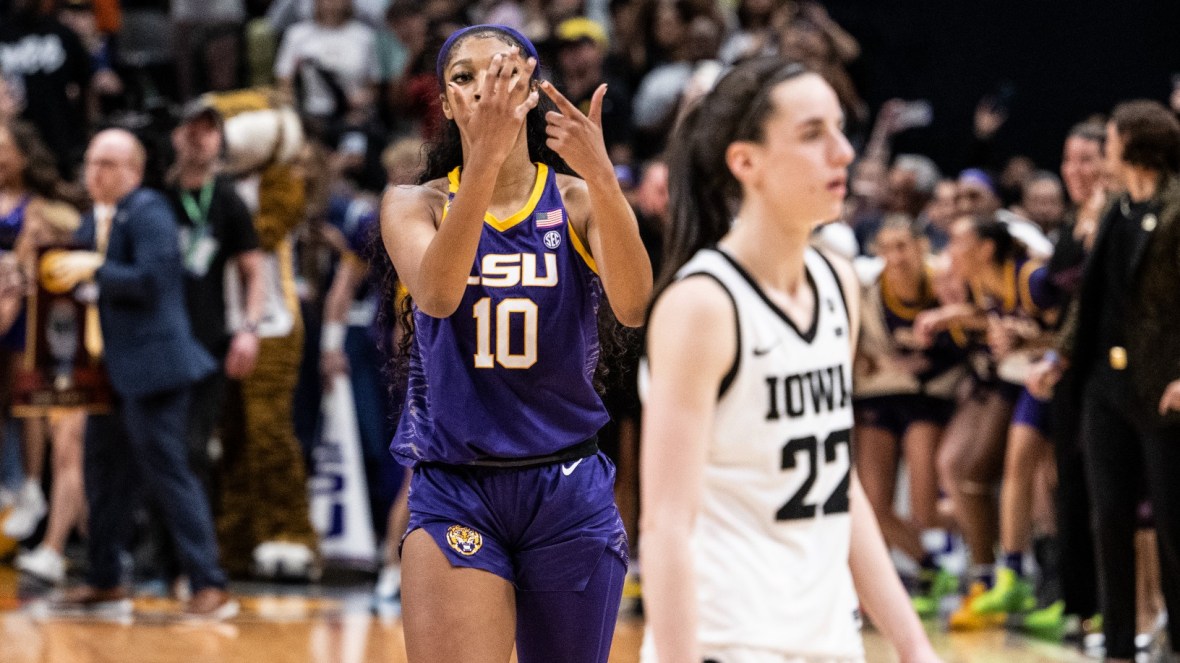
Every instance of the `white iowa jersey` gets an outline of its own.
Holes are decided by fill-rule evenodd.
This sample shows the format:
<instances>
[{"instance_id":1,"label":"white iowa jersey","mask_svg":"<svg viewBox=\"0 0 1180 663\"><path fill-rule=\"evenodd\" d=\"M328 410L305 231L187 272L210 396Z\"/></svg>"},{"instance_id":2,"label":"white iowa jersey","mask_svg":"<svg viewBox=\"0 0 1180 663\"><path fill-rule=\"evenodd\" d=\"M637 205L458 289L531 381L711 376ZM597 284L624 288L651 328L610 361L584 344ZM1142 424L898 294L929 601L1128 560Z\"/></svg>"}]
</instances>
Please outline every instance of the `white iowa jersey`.
<instances>
[{"instance_id":1,"label":"white iowa jersey","mask_svg":"<svg viewBox=\"0 0 1180 663\"><path fill-rule=\"evenodd\" d=\"M809 247L805 256L808 281L815 291L816 313L810 328L798 329L729 256L717 250L703 249L679 271L679 278L702 273L718 281L729 293L736 308L739 344L735 365L723 384L706 462L701 510L691 539L698 593L700 640L703 653L738 647L771 650L791 659L839 661L863 659L858 603L848 565L851 527L848 496L851 464L852 392L850 329L844 296L834 270L820 254Z\"/></svg>"}]
</instances>

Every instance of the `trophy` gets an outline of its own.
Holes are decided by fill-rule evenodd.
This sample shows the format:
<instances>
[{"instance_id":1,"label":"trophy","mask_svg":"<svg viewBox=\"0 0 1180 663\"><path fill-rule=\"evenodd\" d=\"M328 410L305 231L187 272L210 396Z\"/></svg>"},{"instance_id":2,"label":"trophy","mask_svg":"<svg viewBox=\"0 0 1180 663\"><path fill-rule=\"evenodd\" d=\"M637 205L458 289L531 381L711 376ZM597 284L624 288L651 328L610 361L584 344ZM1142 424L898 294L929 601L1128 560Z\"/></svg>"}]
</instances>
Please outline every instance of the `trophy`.
<instances>
[{"instance_id":1,"label":"trophy","mask_svg":"<svg viewBox=\"0 0 1180 663\"><path fill-rule=\"evenodd\" d=\"M57 299L52 302L47 313L44 333L46 345L53 360L53 385L55 390L61 392L74 387L73 366L79 343L79 318L77 308L65 299Z\"/></svg>"},{"instance_id":2,"label":"trophy","mask_svg":"<svg viewBox=\"0 0 1180 663\"><path fill-rule=\"evenodd\" d=\"M25 296L26 340L23 360L14 375L12 414L17 417L43 416L58 408L81 408L95 414L109 411L112 391L100 356L92 356L85 346L88 308L95 306L95 285L87 282L71 289L48 288L41 278L34 287L29 287ZM37 263L47 252L79 248L71 246L53 246L40 249Z\"/></svg>"}]
</instances>

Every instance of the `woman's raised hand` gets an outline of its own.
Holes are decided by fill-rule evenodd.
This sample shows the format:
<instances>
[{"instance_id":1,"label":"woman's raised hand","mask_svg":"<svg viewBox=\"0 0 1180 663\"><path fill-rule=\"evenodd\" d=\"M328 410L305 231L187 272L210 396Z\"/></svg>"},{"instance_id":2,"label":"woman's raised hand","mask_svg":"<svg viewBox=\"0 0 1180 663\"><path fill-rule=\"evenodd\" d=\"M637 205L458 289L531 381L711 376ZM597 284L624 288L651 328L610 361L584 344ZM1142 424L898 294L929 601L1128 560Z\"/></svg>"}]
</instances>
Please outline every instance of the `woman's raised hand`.
<instances>
[{"instance_id":1,"label":"woman's raised hand","mask_svg":"<svg viewBox=\"0 0 1180 663\"><path fill-rule=\"evenodd\" d=\"M584 179L589 179L598 168L602 173L613 177L613 169L604 142L602 130L602 107L606 89L606 84L600 85L595 91L590 102L589 115L584 114L548 81L543 81L540 88L556 105L559 112L546 112L548 145L577 173Z\"/></svg>"},{"instance_id":2,"label":"woman's raised hand","mask_svg":"<svg viewBox=\"0 0 1180 663\"><path fill-rule=\"evenodd\" d=\"M537 64L536 59L531 57L522 61L518 47L514 47L506 54L496 54L487 69L481 71L474 85L461 85L453 80L447 82L453 117L477 155L502 162L512 150L529 111L537 106L540 93L530 89L531 76Z\"/></svg>"}]
</instances>

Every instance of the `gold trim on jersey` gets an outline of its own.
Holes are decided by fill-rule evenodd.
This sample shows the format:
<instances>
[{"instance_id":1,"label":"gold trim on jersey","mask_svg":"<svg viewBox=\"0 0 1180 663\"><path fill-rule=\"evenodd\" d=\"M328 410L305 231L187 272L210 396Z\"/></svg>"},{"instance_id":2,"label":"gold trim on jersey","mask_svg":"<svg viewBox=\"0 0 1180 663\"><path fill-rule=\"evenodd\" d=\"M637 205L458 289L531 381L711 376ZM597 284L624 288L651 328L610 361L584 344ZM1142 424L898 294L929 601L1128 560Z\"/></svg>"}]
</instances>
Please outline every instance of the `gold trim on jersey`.
<instances>
[{"instance_id":1,"label":"gold trim on jersey","mask_svg":"<svg viewBox=\"0 0 1180 663\"><path fill-rule=\"evenodd\" d=\"M573 247L586 264L595 274L599 274L596 262L587 249L575 231L572 223L566 223L568 229Z\"/></svg>"},{"instance_id":2,"label":"gold trim on jersey","mask_svg":"<svg viewBox=\"0 0 1180 663\"><path fill-rule=\"evenodd\" d=\"M902 301L889 287L885 272L882 272L880 281L881 287L882 300L888 310L898 317L908 321L913 321L926 306L934 301L934 295L931 284L933 279L932 270L925 268L922 274L922 281L920 286L919 299L916 306L911 306Z\"/></svg>"},{"instance_id":3,"label":"gold trim on jersey","mask_svg":"<svg viewBox=\"0 0 1180 663\"><path fill-rule=\"evenodd\" d=\"M542 196L548 175L548 168L544 163L535 163L537 169L535 181L530 195L524 206L519 210L502 221L486 210L483 221L500 232L505 232L531 216L534 209ZM461 167L455 167L448 175L449 191L453 194L458 191ZM450 201L444 206L443 219L445 218L450 206Z\"/></svg>"},{"instance_id":4,"label":"gold trim on jersey","mask_svg":"<svg viewBox=\"0 0 1180 663\"><path fill-rule=\"evenodd\" d=\"M1011 260L1005 263L1003 267L1003 277L1004 283L1003 290L1000 294L1002 301L1002 312L1011 313L1017 311L1018 297L1017 273L1015 261ZM987 306L987 300L993 297L983 286L981 278L974 278L968 284L977 307Z\"/></svg>"},{"instance_id":5,"label":"gold trim on jersey","mask_svg":"<svg viewBox=\"0 0 1180 663\"><path fill-rule=\"evenodd\" d=\"M1039 316L1043 311L1034 301L1031 291L1031 275L1043 265L1032 260L1027 260L1021 268L1018 280L1020 291L1020 296L1023 301L1025 312L1033 316Z\"/></svg>"}]
</instances>

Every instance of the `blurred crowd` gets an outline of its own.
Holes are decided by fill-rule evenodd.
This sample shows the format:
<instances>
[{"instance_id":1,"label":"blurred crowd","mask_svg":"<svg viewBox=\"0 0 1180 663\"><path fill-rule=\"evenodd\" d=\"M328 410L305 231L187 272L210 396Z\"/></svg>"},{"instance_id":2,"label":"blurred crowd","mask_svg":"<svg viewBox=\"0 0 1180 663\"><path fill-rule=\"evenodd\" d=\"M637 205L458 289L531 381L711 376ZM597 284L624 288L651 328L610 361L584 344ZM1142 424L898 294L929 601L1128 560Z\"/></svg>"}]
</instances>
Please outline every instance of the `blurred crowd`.
<instances>
[{"instance_id":1,"label":"blurred crowd","mask_svg":"<svg viewBox=\"0 0 1180 663\"><path fill-rule=\"evenodd\" d=\"M1091 484L1104 479L1083 467L1098 451L1078 442L1080 409L1051 404L1062 330L1082 287L1083 262L1110 210L1145 219L1109 150L1107 117L1083 117L1062 140L1062 161L1050 164L996 151L992 140L1010 112L1003 92L985 97L975 111L971 168L950 174L925 155L893 153L893 137L933 122L929 103L895 100L869 109L848 71L861 46L812 0L0 0L0 246L6 253L0 368L9 383L25 344L23 301L38 276L75 283L112 278L74 254L55 269L32 267L44 246L78 248L80 228L94 245L109 192L162 191L182 253L188 327L217 367L193 379L183 447L200 492L183 497L207 503L227 574L315 578L320 564L304 484L316 470L322 394L345 376L353 392L372 523L378 537L396 542L400 520L393 506L404 476L386 451L399 396L383 369L397 332L380 299L385 258L374 242L380 192L388 185L415 183L425 146L443 126L434 58L447 35L465 24L498 23L514 27L538 45L543 75L585 111L597 86L608 83L602 118L604 137L621 186L632 201L657 272L669 194L664 145L680 114L731 64L766 53L790 57L823 74L839 95L857 152L844 217L818 231L815 242L854 261L864 285L864 325L856 373L858 472L923 615L939 614L944 596L966 595L951 627L982 628L999 624L996 615L1022 614L1029 629L1052 637L1096 635L1100 585L1091 539ZM83 458L91 453L84 412L63 409L9 421L0 462L0 506L9 508L3 535L24 545L17 567L52 584L65 580L68 541L88 535ZM619 465L618 502L634 542L637 504L637 342L608 374L605 396L614 418L604 440ZM185 568L185 542L169 542L167 506L124 514L142 524L136 572L173 581ZM1114 112L1115 134L1151 124L1159 161L1123 160L1172 181L1178 169L1169 139L1180 103L1180 87L1165 103ZM1151 490L1133 496L1139 517L1139 633L1152 634L1164 614L1154 550ZM95 173L107 166L126 169L126 191ZM895 512L895 493L904 475L909 500ZM396 545L386 545L385 564L396 569Z\"/></svg>"}]
</instances>

